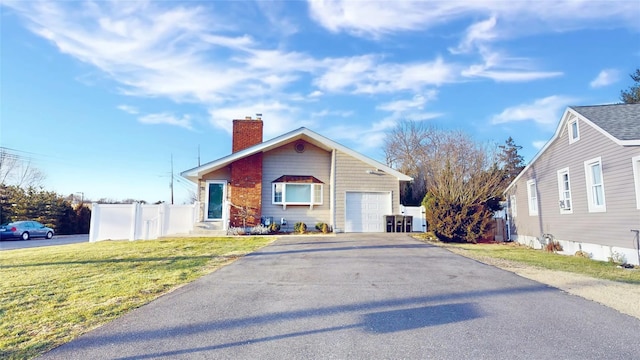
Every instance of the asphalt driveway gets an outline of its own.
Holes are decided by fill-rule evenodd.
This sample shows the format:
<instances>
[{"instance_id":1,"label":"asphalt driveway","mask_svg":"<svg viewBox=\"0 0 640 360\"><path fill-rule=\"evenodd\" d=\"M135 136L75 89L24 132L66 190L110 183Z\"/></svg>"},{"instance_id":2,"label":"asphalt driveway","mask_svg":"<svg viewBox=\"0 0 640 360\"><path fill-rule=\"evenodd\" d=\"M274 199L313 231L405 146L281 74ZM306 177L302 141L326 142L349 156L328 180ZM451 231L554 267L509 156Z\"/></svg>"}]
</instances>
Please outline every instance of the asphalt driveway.
<instances>
[{"instance_id":1,"label":"asphalt driveway","mask_svg":"<svg viewBox=\"0 0 640 360\"><path fill-rule=\"evenodd\" d=\"M484 264L454 254L444 249L420 243L403 234L355 235L344 234L334 237L284 237L267 247L192 283L45 355L44 359L404 359L577 359L638 358L640 354L640 321L598 304Z\"/></svg>"}]
</instances>

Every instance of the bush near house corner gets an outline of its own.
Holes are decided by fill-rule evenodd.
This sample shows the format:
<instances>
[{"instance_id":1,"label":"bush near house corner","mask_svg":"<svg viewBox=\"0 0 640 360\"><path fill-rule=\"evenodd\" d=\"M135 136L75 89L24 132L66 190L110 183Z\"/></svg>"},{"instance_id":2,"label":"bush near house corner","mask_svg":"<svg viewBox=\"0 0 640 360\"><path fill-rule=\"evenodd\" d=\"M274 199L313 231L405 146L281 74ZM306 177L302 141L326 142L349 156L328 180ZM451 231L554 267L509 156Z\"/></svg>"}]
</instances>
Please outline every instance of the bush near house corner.
<instances>
[{"instance_id":1,"label":"bush near house corner","mask_svg":"<svg viewBox=\"0 0 640 360\"><path fill-rule=\"evenodd\" d=\"M493 213L500 208L499 199L495 198L481 204L466 204L440 197L430 192L425 197L423 204L426 210L425 218L431 230L437 238L444 242L469 242L474 243L481 239L490 229L493 219Z\"/></svg>"}]
</instances>

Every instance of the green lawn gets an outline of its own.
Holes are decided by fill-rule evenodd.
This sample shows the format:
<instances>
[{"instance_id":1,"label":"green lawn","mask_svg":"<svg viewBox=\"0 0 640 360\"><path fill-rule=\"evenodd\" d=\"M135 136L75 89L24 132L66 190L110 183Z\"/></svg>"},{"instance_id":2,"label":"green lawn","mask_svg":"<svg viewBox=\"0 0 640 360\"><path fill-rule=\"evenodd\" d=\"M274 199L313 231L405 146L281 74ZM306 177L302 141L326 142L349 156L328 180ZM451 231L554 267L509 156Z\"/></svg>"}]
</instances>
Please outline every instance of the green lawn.
<instances>
[{"instance_id":1,"label":"green lawn","mask_svg":"<svg viewBox=\"0 0 640 360\"><path fill-rule=\"evenodd\" d=\"M476 244L451 244L437 243L441 246L463 250L459 253L466 256L482 260L482 257L488 257L508 260L548 269L576 273L598 278L634 284L640 284L640 268L630 269L625 269L619 268L617 264L609 262L598 261L585 258L558 254L541 250L535 250L525 246L514 243Z\"/></svg>"},{"instance_id":2,"label":"green lawn","mask_svg":"<svg viewBox=\"0 0 640 360\"><path fill-rule=\"evenodd\" d=\"M274 238L260 237L236 237L232 238L185 238L147 241L112 241L5 251L0 252L0 359L20 359L31 358L43 353L154 299L184 284L192 281L243 255L251 252L271 242Z\"/></svg>"}]
</instances>

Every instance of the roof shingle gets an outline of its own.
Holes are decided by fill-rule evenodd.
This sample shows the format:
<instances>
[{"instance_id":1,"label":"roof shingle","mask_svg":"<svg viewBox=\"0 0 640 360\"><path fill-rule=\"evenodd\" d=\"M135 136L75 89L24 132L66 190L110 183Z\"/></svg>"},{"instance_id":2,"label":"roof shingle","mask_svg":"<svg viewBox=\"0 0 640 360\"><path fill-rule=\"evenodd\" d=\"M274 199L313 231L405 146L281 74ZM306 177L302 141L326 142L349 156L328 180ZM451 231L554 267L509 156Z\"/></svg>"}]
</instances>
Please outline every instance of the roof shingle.
<instances>
[{"instance_id":1,"label":"roof shingle","mask_svg":"<svg viewBox=\"0 0 640 360\"><path fill-rule=\"evenodd\" d=\"M571 108L619 140L640 140L640 104L613 104L611 105L583 106L572 106Z\"/></svg>"}]
</instances>

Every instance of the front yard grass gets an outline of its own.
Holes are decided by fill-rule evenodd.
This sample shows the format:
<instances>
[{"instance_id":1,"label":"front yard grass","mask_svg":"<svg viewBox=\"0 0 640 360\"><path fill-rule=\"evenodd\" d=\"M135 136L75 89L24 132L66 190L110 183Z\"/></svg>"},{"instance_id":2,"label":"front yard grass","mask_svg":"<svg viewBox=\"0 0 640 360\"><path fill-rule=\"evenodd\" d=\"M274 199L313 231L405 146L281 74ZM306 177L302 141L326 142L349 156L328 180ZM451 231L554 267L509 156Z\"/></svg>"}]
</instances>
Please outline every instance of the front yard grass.
<instances>
[{"instance_id":1,"label":"front yard grass","mask_svg":"<svg viewBox=\"0 0 640 360\"><path fill-rule=\"evenodd\" d=\"M426 241L454 250L465 256L477 259L481 261L483 257L487 257L506 260L552 270L563 271L585 275L597 278L633 284L640 284L640 270L637 266L635 269L626 269L620 268L617 264L610 262L598 261L575 256L558 254L541 250L536 250L517 243L494 243L486 244L482 243L476 244L462 244L444 243L426 240L420 239Z\"/></svg>"},{"instance_id":2,"label":"front yard grass","mask_svg":"<svg viewBox=\"0 0 640 360\"><path fill-rule=\"evenodd\" d=\"M101 242L5 251L0 252L0 359L23 359L37 356L156 298L202 276L243 255L251 252L271 242L274 238L258 237L236 237L232 238L186 238L145 241L105 241Z\"/></svg>"}]
</instances>

